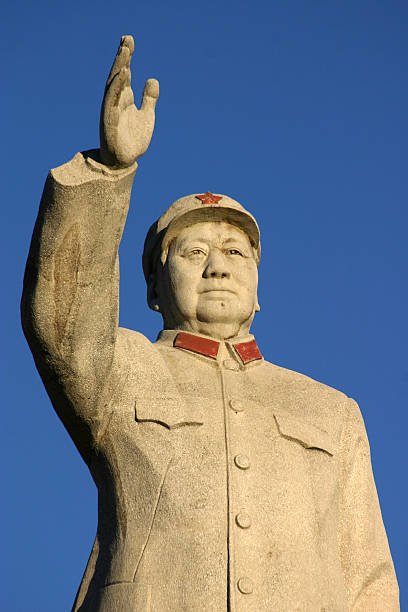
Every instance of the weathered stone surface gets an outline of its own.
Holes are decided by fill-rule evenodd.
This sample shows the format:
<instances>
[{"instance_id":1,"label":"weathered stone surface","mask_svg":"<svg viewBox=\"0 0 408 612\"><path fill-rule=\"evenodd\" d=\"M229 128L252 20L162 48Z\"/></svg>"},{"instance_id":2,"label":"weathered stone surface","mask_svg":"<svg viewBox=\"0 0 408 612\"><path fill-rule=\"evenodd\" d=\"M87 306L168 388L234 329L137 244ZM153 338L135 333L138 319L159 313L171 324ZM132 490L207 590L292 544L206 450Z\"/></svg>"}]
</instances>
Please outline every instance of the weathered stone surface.
<instances>
[{"instance_id":1,"label":"weathered stone surface","mask_svg":"<svg viewBox=\"0 0 408 612\"><path fill-rule=\"evenodd\" d=\"M95 542L73 610L84 612L191 612L350 611L381 612L398 610L398 590L371 469L369 446L358 405L342 393L302 375L266 362L249 331L257 308L257 264L260 256L259 233L255 220L236 202L221 194L193 194L176 202L151 229L145 246L144 263L150 307L161 313L165 327L154 344L139 333L118 327L118 251L138 157L147 149L153 129L157 82L149 80L140 112L132 104L129 64L134 42L125 36L108 80L101 120L101 151L77 154L71 162L52 171L47 179L27 264L22 305L23 328L53 405L90 470L99 492L99 521Z\"/></svg>"}]
</instances>

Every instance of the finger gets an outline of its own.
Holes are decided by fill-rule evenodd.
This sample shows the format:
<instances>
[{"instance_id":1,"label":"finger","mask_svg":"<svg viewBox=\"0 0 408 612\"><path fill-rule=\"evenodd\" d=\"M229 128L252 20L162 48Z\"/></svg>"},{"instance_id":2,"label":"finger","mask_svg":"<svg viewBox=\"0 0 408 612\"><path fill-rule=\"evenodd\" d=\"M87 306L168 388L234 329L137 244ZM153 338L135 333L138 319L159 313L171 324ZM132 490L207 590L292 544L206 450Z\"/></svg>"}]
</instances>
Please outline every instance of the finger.
<instances>
[{"instance_id":1,"label":"finger","mask_svg":"<svg viewBox=\"0 0 408 612\"><path fill-rule=\"evenodd\" d=\"M110 108L118 106L120 99L121 95L126 88L130 87L131 78L131 74L129 68L122 68L114 77L111 82L106 92L104 103L105 109L109 112Z\"/></svg>"},{"instance_id":2,"label":"finger","mask_svg":"<svg viewBox=\"0 0 408 612\"><path fill-rule=\"evenodd\" d=\"M159 94L159 82L155 79L150 79L146 81L143 94L141 106L140 111L154 111Z\"/></svg>"},{"instance_id":3,"label":"finger","mask_svg":"<svg viewBox=\"0 0 408 612\"><path fill-rule=\"evenodd\" d=\"M129 50L130 51L130 55L132 55L134 51L134 40L132 36L130 35L123 35L121 39L121 44L122 46L126 46Z\"/></svg>"},{"instance_id":4,"label":"finger","mask_svg":"<svg viewBox=\"0 0 408 612\"><path fill-rule=\"evenodd\" d=\"M106 86L110 86L109 85L117 73L123 68L129 68L131 59L134 49L134 42L132 36L123 36L120 43L117 53L107 80Z\"/></svg>"}]
</instances>

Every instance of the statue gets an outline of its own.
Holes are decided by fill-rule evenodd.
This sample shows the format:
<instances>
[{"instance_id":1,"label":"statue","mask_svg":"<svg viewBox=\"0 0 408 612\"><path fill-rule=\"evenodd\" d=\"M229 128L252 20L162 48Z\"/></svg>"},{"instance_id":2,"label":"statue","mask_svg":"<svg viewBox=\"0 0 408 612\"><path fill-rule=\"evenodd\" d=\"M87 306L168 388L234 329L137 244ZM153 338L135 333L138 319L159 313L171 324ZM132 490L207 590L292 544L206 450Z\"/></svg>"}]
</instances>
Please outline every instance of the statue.
<instances>
[{"instance_id":1,"label":"statue","mask_svg":"<svg viewBox=\"0 0 408 612\"><path fill-rule=\"evenodd\" d=\"M187 196L173 203L148 231L143 256L149 307L163 315L163 330L154 344L139 333L118 327L118 251L138 159L148 148L153 130L159 83L153 79L146 82L140 111L135 108L130 82L130 61L133 51L133 38L123 37L106 86L100 122L100 150L81 153L48 175L27 263L22 304L22 324L38 369L54 407L90 471L98 489L99 518L95 542L73 608L73 612L291 612L344 611L387 612L399 610L398 588L373 480L368 442L357 404L342 393L302 375L265 362L249 327L257 310L257 267L260 256L259 230L254 217L237 202L224 195L207 192Z\"/></svg>"}]
</instances>

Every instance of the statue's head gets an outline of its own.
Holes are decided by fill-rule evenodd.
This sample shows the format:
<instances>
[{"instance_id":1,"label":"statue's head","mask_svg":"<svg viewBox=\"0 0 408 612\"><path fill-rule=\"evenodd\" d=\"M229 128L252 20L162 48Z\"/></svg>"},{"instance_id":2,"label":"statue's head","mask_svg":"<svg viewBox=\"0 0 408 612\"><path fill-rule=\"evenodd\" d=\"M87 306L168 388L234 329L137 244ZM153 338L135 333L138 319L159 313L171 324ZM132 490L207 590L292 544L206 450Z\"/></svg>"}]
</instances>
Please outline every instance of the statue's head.
<instances>
[{"instance_id":1,"label":"statue's head","mask_svg":"<svg viewBox=\"0 0 408 612\"><path fill-rule=\"evenodd\" d=\"M149 230L146 238L143 256L143 267L148 288L148 303L151 309L162 313L165 329L181 329L220 338L228 338L248 333L255 313L259 308L257 298L258 267L260 256L260 239L258 226L254 218L236 201L228 197L208 193L186 196L173 203Z\"/></svg>"}]
</instances>

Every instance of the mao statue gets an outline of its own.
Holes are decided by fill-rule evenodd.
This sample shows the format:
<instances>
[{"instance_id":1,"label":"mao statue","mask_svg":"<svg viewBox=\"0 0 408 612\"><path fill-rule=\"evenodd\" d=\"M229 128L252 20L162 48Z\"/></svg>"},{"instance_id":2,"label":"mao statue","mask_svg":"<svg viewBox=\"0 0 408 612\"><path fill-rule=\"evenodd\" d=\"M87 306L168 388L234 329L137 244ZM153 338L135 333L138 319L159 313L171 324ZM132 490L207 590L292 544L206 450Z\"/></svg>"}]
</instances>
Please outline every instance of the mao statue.
<instances>
[{"instance_id":1,"label":"mao statue","mask_svg":"<svg viewBox=\"0 0 408 612\"><path fill-rule=\"evenodd\" d=\"M22 302L22 324L37 367L53 405L91 473L98 490L98 525L94 544L73 608L74 612L387 612L399 610L398 588L374 484L367 438L358 405L346 395L303 375L265 361L250 328L258 307L257 292L260 234L256 220L241 204L225 195L207 192L189 195L174 202L148 230L142 257L149 307L162 315L163 329L154 343L140 333L118 327L119 292L118 252L138 159L149 148L159 91L157 80L147 80L140 109L134 105L130 72L133 38L124 36L107 81L101 113L99 149L77 154L70 162L50 172L45 185L27 263Z\"/></svg>"}]
</instances>

